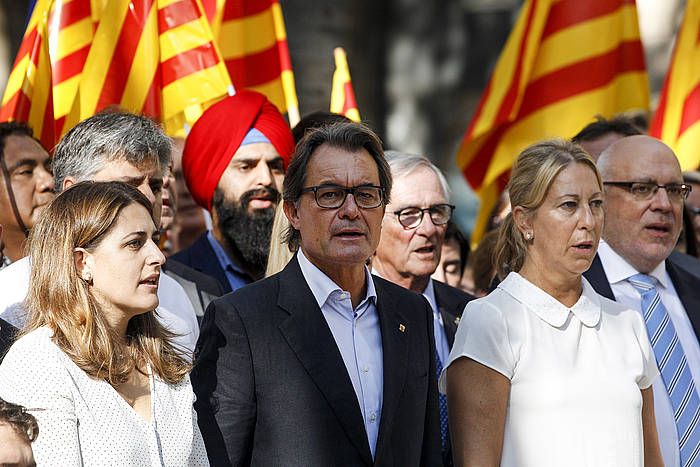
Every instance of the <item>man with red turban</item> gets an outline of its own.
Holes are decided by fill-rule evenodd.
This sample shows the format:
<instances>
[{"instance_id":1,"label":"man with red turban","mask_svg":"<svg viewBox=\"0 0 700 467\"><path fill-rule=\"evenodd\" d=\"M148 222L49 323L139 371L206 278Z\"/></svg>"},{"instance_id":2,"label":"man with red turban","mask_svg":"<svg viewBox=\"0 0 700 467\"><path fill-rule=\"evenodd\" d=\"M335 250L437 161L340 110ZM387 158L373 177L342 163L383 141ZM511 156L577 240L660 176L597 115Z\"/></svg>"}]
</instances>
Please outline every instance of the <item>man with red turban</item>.
<instances>
[{"instance_id":1,"label":"man with red turban","mask_svg":"<svg viewBox=\"0 0 700 467\"><path fill-rule=\"evenodd\" d=\"M285 171L294 148L294 142L288 125L275 106L262 94L248 90L241 90L209 108L194 125L185 142L182 160L182 168L186 183L195 201L212 215L212 229L201 236L188 248L173 255L174 259L219 280L225 291L229 292L264 276L270 241L270 232L284 177Z\"/></svg>"}]
</instances>

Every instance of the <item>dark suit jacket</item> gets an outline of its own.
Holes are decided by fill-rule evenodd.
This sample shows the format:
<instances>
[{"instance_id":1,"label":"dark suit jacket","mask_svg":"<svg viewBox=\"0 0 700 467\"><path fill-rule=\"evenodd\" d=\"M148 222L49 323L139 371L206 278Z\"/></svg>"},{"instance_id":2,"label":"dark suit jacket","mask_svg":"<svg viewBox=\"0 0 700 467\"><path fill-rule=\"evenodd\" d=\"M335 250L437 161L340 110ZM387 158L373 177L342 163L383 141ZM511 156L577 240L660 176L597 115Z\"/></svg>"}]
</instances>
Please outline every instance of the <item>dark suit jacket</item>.
<instances>
[{"instance_id":1,"label":"dark suit jacket","mask_svg":"<svg viewBox=\"0 0 700 467\"><path fill-rule=\"evenodd\" d=\"M373 463L357 397L332 334L294 258L280 274L242 288L213 302L206 312L198 347L199 353L192 377L199 423L212 465L299 466L307 467L360 466L430 467L441 464L432 314L426 299L375 276L377 307L382 337L384 374L383 404L375 459Z\"/></svg>"},{"instance_id":2,"label":"dark suit jacket","mask_svg":"<svg viewBox=\"0 0 700 467\"><path fill-rule=\"evenodd\" d=\"M0 318L0 363L14 341L15 336L18 331L14 326Z\"/></svg>"},{"instance_id":3,"label":"dark suit jacket","mask_svg":"<svg viewBox=\"0 0 700 467\"><path fill-rule=\"evenodd\" d=\"M221 266L208 240L205 232L189 247L171 256L172 259L189 267L216 279L223 289L224 293L230 293L232 290L224 270Z\"/></svg>"},{"instance_id":4,"label":"dark suit jacket","mask_svg":"<svg viewBox=\"0 0 700 467\"><path fill-rule=\"evenodd\" d=\"M450 286L439 281L433 280L433 284L437 305L443 321L443 325L450 349L452 348L457 327L463 311L467 303L475 298L475 297L457 288Z\"/></svg>"},{"instance_id":5,"label":"dark suit jacket","mask_svg":"<svg viewBox=\"0 0 700 467\"><path fill-rule=\"evenodd\" d=\"M700 261L680 253L672 253L666 261L666 268L672 282L690 320L696 335L700 340L700 293L700 275L696 275L700 270ZM584 275L598 293L610 299L616 300L604 271L600 258L597 254L590 268Z\"/></svg>"},{"instance_id":6,"label":"dark suit jacket","mask_svg":"<svg viewBox=\"0 0 700 467\"><path fill-rule=\"evenodd\" d=\"M452 348L456 331L463 311L467 303L475 298L471 295L457 288L450 286L439 281L433 280L433 284L437 305L443 321L443 327L450 349ZM451 467L454 465L452 456L451 443L447 443L446 449L442 454L444 467Z\"/></svg>"},{"instance_id":7,"label":"dark suit jacket","mask_svg":"<svg viewBox=\"0 0 700 467\"><path fill-rule=\"evenodd\" d=\"M222 286L215 278L194 269L175 260L168 258L163 266L163 271L179 283L185 291L192 304L198 319L203 317L204 312L212 300L221 296L225 293Z\"/></svg>"}]
</instances>

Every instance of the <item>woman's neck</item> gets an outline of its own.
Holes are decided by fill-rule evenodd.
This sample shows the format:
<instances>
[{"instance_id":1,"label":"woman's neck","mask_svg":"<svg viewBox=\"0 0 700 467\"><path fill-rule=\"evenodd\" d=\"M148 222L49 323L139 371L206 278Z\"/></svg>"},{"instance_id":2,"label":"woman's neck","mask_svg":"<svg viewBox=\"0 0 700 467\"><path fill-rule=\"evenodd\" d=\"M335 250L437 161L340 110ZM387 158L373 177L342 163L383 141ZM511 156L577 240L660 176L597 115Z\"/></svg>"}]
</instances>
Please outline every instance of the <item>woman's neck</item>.
<instances>
[{"instance_id":1,"label":"woman's neck","mask_svg":"<svg viewBox=\"0 0 700 467\"><path fill-rule=\"evenodd\" d=\"M580 298L582 291L582 283L580 274L558 274L550 269L537 265L534 261L526 259L525 263L519 272L520 275L567 307L572 307Z\"/></svg>"}]
</instances>

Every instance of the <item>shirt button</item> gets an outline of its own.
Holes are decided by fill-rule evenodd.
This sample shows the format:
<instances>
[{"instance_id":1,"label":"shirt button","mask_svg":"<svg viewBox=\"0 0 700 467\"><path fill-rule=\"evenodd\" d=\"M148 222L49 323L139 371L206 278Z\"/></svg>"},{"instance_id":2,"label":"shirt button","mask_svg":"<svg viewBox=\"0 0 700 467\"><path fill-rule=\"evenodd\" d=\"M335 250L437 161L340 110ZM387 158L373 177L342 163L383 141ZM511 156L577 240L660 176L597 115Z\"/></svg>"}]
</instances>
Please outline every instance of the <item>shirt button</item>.
<instances>
[{"instance_id":1,"label":"shirt button","mask_svg":"<svg viewBox=\"0 0 700 467\"><path fill-rule=\"evenodd\" d=\"M342 292L340 295L341 299L343 299L343 300L348 298L348 294L346 292Z\"/></svg>"},{"instance_id":2,"label":"shirt button","mask_svg":"<svg viewBox=\"0 0 700 467\"><path fill-rule=\"evenodd\" d=\"M374 423L376 421L377 415L376 417L376 412L371 412L370 415L369 419L371 423Z\"/></svg>"},{"instance_id":3,"label":"shirt button","mask_svg":"<svg viewBox=\"0 0 700 467\"><path fill-rule=\"evenodd\" d=\"M369 369L367 366L366 366L362 368L362 372L364 373L368 373Z\"/></svg>"}]
</instances>

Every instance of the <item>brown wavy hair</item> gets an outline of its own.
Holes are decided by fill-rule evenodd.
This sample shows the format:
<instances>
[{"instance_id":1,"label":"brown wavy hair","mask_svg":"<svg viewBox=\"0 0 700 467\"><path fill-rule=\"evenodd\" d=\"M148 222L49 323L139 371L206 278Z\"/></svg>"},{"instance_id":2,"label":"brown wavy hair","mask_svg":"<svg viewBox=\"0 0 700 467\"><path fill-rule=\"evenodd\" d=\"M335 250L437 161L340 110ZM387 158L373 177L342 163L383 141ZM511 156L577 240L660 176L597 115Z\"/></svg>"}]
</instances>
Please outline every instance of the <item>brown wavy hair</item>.
<instances>
[{"instance_id":1,"label":"brown wavy hair","mask_svg":"<svg viewBox=\"0 0 700 467\"><path fill-rule=\"evenodd\" d=\"M81 182L68 189L55 198L45 210L29 236L28 249L32 264L28 296L24 304L29 314L29 321L23 332L27 333L40 327L47 327L52 331L54 343L80 368L92 377L105 380L115 387L126 382L134 369L143 373L147 364L151 365L152 371L163 380L172 383L180 382L190 369L190 365L170 341L173 336L156 319L155 310L135 316L128 322L126 339L122 339L110 328L89 284L80 277L74 261L74 250L79 247L92 252L112 229L124 208L133 204L141 205L151 214L153 209L147 198L135 188L122 182Z\"/></svg>"},{"instance_id":2,"label":"brown wavy hair","mask_svg":"<svg viewBox=\"0 0 700 467\"><path fill-rule=\"evenodd\" d=\"M573 163L583 164L592 170L602 191L602 179L592 158L580 145L567 140L556 138L535 143L521 152L513 166L510 179L507 188L509 193L512 209L518 206L523 207L526 212L534 212L544 201L550 187L558 175L564 168ZM518 272L523 266L527 253L528 245L515 223L510 212L499 227L494 259L499 277L503 279L509 272Z\"/></svg>"}]
</instances>

